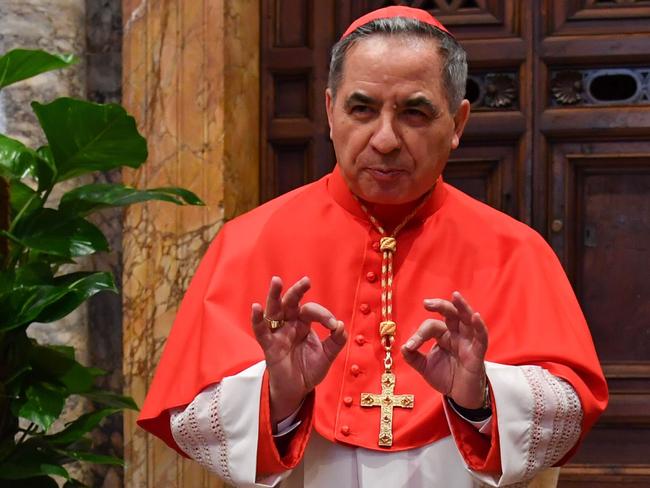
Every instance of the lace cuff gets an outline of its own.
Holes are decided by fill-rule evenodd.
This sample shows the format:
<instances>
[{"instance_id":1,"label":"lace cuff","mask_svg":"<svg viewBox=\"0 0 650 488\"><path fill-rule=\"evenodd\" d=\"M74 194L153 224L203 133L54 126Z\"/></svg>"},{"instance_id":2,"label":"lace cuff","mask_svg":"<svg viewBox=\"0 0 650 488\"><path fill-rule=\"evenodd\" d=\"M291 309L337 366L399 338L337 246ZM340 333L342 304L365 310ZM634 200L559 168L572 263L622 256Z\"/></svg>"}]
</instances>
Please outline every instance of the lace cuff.
<instances>
[{"instance_id":1,"label":"lace cuff","mask_svg":"<svg viewBox=\"0 0 650 488\"><path fill-rule=\"evenodd\" d=\"M501 487L524 482L531 479L544 469L553 466L565 456L580 438L583 413L578 395L569 383L553 375L542 367L530 365L512 366L486 362L486 369L492 390L496 416L496 424L498 432L498 444L494 447L499 449L501 464L501 473L492 473L472 471L473 475L482 482L488 485Z\"/></svg>"},{"instance_id":2,"label":"lace cuff","mask_svg":"<svg viewBox=\"0 0 650 488\"><path fill-rule=\"evenodd\" d=\"M203 390L186 409L178 408L170 411L170 421L172 434L179 447L194 460L209 470L218 474L224 481L232 482L228 461L228 447L226 437L222 427L219 412L221 400L222 384L218 383ZM205 433L201 431L207 426L199 426L206 421L209 427L209 432ZM207 437L211 438L209 444Z\"/></svg>"},{"instance_id":3,"label":"lace cuff","mask_svg":"<svg viewBox=\"0 0 650 488\"><path fill-rule=\"evenodd\" d=\"M526 466L525 478L531 477L540 469L552 466L560 460L575 444L579 438L581 431L581 424L583 415L580 401L574 389L565 381L554 376L546 370L537 366L523 366L522 370L527 381L534 401L532 424L530 432L530 444Z\"/></svg>"},{"instance_id":4,"label":"lace cuff","mask_svg":"<svg viewBox=\"0 0 650 488\"><path fill-rule=\"evenodd\" d=\"M187 455L231 485L248 487L263 487L276 486L289 472L256 479L261 387L265 369L265 362L260 362L233 376L226 377L219 383L208 386L197 395L189 405L170 410L170 426L173 437L177 444Z\"/></svg>"}]
</instances>

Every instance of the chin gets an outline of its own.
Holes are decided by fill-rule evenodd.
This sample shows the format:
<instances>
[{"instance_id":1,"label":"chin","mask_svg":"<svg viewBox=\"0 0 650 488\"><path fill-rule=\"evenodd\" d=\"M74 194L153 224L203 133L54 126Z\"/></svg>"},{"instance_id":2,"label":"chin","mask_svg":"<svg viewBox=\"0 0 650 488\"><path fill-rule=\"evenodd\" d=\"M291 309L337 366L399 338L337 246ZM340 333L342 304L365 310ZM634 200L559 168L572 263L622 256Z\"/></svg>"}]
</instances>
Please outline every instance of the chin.
<instances>
[{"instance_id":1,"label":"chin","mask_svg":"<svg viewBox=\"0 0 650 488\"><path fill-rule=\"evenodd\" d=\"M362 199L370 203L384 205L398 205L406 203L416 199L417 197L410 198L408 194L396 190L390 191L374 189L370 189L365 191L362 187L359 195Z\"/></svg>"}]
</instances>

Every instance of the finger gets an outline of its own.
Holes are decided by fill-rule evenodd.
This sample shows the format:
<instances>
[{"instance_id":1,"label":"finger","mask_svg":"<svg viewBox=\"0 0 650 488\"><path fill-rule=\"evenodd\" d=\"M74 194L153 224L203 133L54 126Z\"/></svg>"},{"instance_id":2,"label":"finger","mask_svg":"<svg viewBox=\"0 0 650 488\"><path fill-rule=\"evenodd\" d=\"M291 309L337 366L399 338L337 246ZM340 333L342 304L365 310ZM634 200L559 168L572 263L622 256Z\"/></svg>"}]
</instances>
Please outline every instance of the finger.
<instances>
[{"instance_id":1,"label":"finger","mask_svg":"<svg viewBox=\"0 0 650 488\"><path fill-rule=\"evenodd\" d=\"M310 302L301 306L299 316L300 321L307 323L316 322L320 323L330 330L330 336L323 340L321 343L324 353L330 362L334 360L346 343L347 335L344 325L342 321L337 321L334 316L328 309L317 303Z\"/></svg>"},{"instance_id":2,"label":"finger","mask_svg":"<svg viewBox=\"0 0 650 488\"><path fill-rule=\"evenodd\" d=\"M420 348L424 342L432 338L436 338L437 339L443 336L449 330L444 322L434 319L425 319L419 327L417 331L407 340L403 347L406 351L414 351Z\"/></svg>"},{"instance_id":3,"label":"finger","mask_svg":"<svg viewBox=\"0 0 650 488\"><path fill-rule=\"evenodd\" d=\"M338 322L332 313L327 309L318 303L310 302L301 306L298 317L302 321L308 323L317 322L323 325L331 331L334 332L338 326Z\"/></svg>"},{"instance_id":4,"label":"finger","mask_svg":"<svg viewBox=\"0 0 650 488\"><path fill-rule=\"evenodd\" d=\"M271 333L264 318L264 311L260 303L255 303L252 305L251 318L251 322L254 333L257 340L265 351L267 345L268 345Z\"/></svg>"},{"instance_id":5,"label":"finger","mask_svg":"<svg viewBox=\"0 0 650 488\"><path fill-rule=\"evenodd\" d=\"M347 333L345 329L343 321L337 321L335 329L331 331L330 336L323 340L321 344L324 352L331 364L343 348L347 340Z\"/></svg>"},{"instance_id":6,"label":"finger","mask_svg":"<svg viewBox=\"0 0 650 488\"><path fill-rule=\"evenodd\" d=\"M282 307L283 315L286 320L294 320L298 317L299 311L299 305L305 294L312 286L308 277L303 277L291 286L286 292L282 298Z\"/></svg>"},{"instance_id":7,"label":"finger","mask_svg":"<svg viewBox=\"0 0 650 488\"><path fill-rule=\"evenodd\" d=\"M281 278L277 276L273 276L270 283L267 297L266 306L263 313L265 314L267 318L275 320L280 320L284 318L282 315L282 308L281 295L283 284Z\"/></svg>"},{"instance_id":8,"label":"finger","mask_svg":"<svg viewBox=\"0 0 650 488\"><path fill-rule=\"evenodd\" d=\"M427 311L440 313L444 317L448 327L452 332L456 332L458 328L459 316L458 311L454 304L447 300L435 298L437 299L424 299L424 307Z\"/></svg>"},{"instance_id":9,"label":"finger","mask_svg":"<svg viewBox=\"0 0 650 488\"><path fill-rule=\"evenodd\" d=\"M448 331L441 336L437 338L436 339L436 344L431 348L438 346L443 349L447 351L451 351L453 346L452 345L452 340L451 333L452 332Z\"/></svg>"},{"instance_id":10,"label":"finger","mask_svg":"<svg viewBox=\"0 0 650 488\"><path fill-rule=\"evenodd\" d=\"M464 297L457 291L452 292L452 302L457 309L461 321L468 325L471 323L472 317L474 313L472 308Z\"/></svg>"},{"instance_id":11,"label":"finger","mask_svg":"<svg viewBox=\"0 0 650 488\"><path fill-rule=\"evenodd\" d=\"M472 315L472 321L471 323L474 329L475 337L476 341L480 344L482 348L481 352L484 354L487 349L488 343L488 331L487 327L480 314L477 312Z\"/></svg>"},{"instance_id":12,"label":"finger","mask_svg":"<svg viewBox=\"0 0 650 488\"><path fill-rule=\"evenodd\" d=\"M403 356L406 362L418 372L422 375L424 375L426 368L427 363L426 356L417 350L408 350L404 345L401 350Z\"/></svg>"}]
</instances>

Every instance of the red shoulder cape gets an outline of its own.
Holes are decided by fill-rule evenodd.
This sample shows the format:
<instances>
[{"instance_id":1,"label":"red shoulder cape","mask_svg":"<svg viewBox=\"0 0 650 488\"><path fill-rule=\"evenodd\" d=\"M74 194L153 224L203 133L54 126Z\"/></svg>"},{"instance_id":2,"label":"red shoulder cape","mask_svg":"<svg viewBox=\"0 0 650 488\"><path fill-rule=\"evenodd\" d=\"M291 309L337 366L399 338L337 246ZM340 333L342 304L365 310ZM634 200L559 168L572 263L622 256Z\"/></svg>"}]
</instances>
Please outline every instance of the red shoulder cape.
<instances>
[{"instance_id":1,"label":"red shoulder cape","mask_svg":"<svg viewBox=\"0 0 650 488\"><path fill-rule=\"evenodd\" d=\"M314 426L321 435L330 440L377 450L378 410L359 408L360 392L378 392L383 352L376 337L380 313L380 275L381 256L377 250L378 235L349 191L337 169L323 179L282 196L226 224L210 246L193 279L180 308L137 423L180 452L170 433L168 409L188 404L203 389L264 359L250 327L251 303L264 303L270 278L279 274L288 285L307 274L314 285L305 299L321 303L346 324L350 340L316 391ZM536 364L567 380L576 389L584 408L583 432L587 431L607 404L607 388L585 320L569 283L554 253L540 236L525 225L439 181L429 202L400 234L395 258L394 317L398 325L396 344L398 349L428 315L422 307L423 297L450 297L453 290L459 290L483 317L489 329L488 361L504 364ZM396 354L394 368L397 378L395 393L415 393L414 410L395 409L393 451L419 447L449 435L440 397Z\"/></svg>"}]
</instances>

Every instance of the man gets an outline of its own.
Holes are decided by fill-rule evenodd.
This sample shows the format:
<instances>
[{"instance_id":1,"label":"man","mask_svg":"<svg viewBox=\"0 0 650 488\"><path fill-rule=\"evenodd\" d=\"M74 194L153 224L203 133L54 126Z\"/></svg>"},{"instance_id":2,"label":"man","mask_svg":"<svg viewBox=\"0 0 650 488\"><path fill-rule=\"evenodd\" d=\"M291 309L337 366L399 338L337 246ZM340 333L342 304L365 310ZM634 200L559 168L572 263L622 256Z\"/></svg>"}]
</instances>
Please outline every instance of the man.
<instances>
[{"instance_id":1,"label":"man","mask_svg":"<svg viewBox=\"0 0 650 488\"><path fill-rule=\"evenodd\" d=\"M466 69L464 52L442 25L423 10L391 6L371 13L353 23L333 50L326 106L338 165L334 172L321 180L280 197L225 225L208 251L186 295L138 423L229 482L241 486L287 486L331 487L405 486L414 487L469 487L484 483L498 487L530 479L545 468L564 463L607 404L607 389L583 316L559 263L542 238L529 228L449 187L439 178L451 151L457 147L470 111L464 96Z\"/></svg>"}]
</instances>

